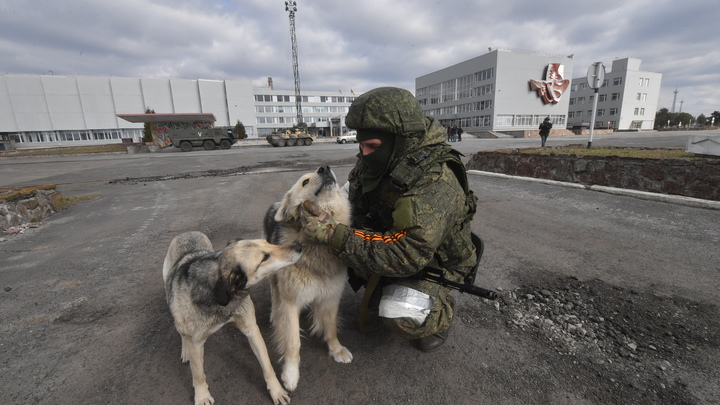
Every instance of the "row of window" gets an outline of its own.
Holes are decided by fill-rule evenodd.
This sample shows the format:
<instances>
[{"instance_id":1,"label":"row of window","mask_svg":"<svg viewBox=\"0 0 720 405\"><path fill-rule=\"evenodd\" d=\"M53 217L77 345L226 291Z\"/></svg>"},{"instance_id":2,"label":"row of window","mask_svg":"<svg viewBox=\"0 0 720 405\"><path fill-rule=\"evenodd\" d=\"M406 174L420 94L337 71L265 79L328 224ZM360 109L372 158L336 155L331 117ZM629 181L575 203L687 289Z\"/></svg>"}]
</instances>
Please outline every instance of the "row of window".
<instances>
[{"instance_id":1,"label":"row of window","mask_svg":"<svg viewBox=\"0 0 720 405\"><path fill-rule=\"evenodd\" d=\"M295 124L297 121L297 117L256 117L256 122L259 124ZM331 118L328 117L303 117L303 122L309 124L315 123L326 122Z\"/></svg>"},{"instance_id":2,"label":"row of window","mask_svg":"<svg viewBox=\"0 0 720 405\"><path fill-rule=\"evenodd\" d=\"M532 127L537 127L542 123L547 116L543 115L517 114L509 114L505 115L497 115L495 119L495 126L500 127L504 126L509 127L525 126ZM563 115L550 115L549 117L553 126L564 127L566 122L566 117Z\"/></svg>"},{"instance_id":3,"label":"row of window","mask_svg":"<svg viewBox=\"0 0 720 405\"><path fill-rule=\"evenodd\" d=\"M575 98L575 97L569 99L569 104L571 105L580 104L584 104L586 101L586 97L584 96ZM598 94L598 102L603 102L607 101L608 94ZM617 101L620 97L620 93L611 93L611 101ZM594 99L594 95L587 97L587 103L592 103ZM645 98L648 96L645 94ZM642 100L645 101L645 99Z\"/></svg>"},{"instance_id":4,"label":"row of window","mask_svg":"<svg viewBox=\"0 0 720 405\"><path fill-rule=\"evenodd\" d=\"M587 82L582 82L584 83L580 83L572 85L571 90L571 91L575 91L588 89L589 86ZM613 84L614 86L621 85L622 83L622 77L615 77L617 78L613 78ZM601 85L601 87L607 87L608 85L608 79L605 79ZM649 79L646 80L648 80L647 85L649 85Z\"/></svg>"},{"instance_id":5,"label":"row of window","mask_svg":"<svg viewBox=\"0 0 720 405\"><path fill-rule=\"evenodd\" d=\"M449 115L453 114L477 111L482 111L491 109L493 104L491 100L484 100L478 102L459 104L461 105L450 106L434 109L430 109L425 111L426 115L430 116L443 115Z\"/></svg>"},{"instance_id":6,"label":"row of window","mask_svg":"<svg viewBox=\"0 0 720 405\"><path fill-rule=\"evenodd\" d=\"M356 97L344 96L301 96L301 102L305 103L310 102L319 102L323 103L327 102L336 103L352 103ZM295 102L295 96L285 95L255 95L254 97L256 102Z\"/></svg>"},{"instance_id":7,"label":"row of window","mask_svg":"<svg viewBox=\"0 0 720 405\"><path fill-rule=\"evenodd\" d=\"M104 140L120 140L123 138L139 138L143 137L143 129L127 129L123 130L117 129L107 129L107 130L52 131L24 132L12 135L18 143L33 142L68 142L81 141Z\"/></svg>"},{"instance_id":8,"label":"row of window","mask_svg":"<svg viewBox=\"0 0 720 405\"><path fill-rule=\"evenodd\" d=\"M417 89L417 93L416 97L421 100L428 99L425 103L433 104L437 104L441 102L446 102L471 97L475 91L472 86L478 82L490 79L494 76L494 68L490 68L475 73L446 81L445 82Z\"/></svg>"},{"instance_id":9,"label":"row of window","mask_svg":"<svg viewBox=\"0 0 720 405\"><path fill-rule=\"evenodd\" d=\"M568 118L583 118L583 111L568 111ZM639 107L634 109L634 116L645 116L645 108ZM618 114L618 108L609 108L609 116L614 116ZM597 116L604 116L606 111L605 109L598 109L596 115ZM586 117L592 117L592 110L587 110L587 114Z\"/></svg>"},{"instance_id":10,"label":"row of window","mask_svg":"<svg viewBox=\"0 0 720 405\"><path fill-rule=\"evenodd\" d=\"M302 113L347 113L349 108L350 107L344 106L302 106ZM256 113L296 113L296 106L256 106L255 109Z\"/></svg>"}]
</instances>

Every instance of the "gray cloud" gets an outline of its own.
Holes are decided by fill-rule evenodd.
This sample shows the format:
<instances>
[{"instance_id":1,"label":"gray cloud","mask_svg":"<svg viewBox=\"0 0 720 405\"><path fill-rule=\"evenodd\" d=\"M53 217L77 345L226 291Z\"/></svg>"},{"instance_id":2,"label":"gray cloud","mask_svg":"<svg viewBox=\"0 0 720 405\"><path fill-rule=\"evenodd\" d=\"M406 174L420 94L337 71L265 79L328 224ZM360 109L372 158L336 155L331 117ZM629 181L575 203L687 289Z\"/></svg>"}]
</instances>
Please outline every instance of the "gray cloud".
<instances>
[{"instance_id":1,"label":"gray cloud","mask_svg":"<svg viewBox=\"0 0 720 405\"><path fill-rule=\"evenodd\" d=\"M573 77L583 77L590 63L600 60L609 68L614 58L633 56L643 60L642 69L663 73L663 87L658 108L671 107L674 87L679 89L678 100L684 100L683 110L695 115L720 110L720 97L711 86L720 81L720 50L716 50L718 30L706 0L688 0L680 4L666 0L615 0L579 7L577 2L566 0L537 1L437 0L367 0L363 1L299 0L296 22L302 88L317 90L365 91L378 86L393 85L413 90L415 77L486 52L489 46L562 54L575 54ZM0 2L0 71L11 73L100 75L221 79L245 78L264 86L268 76L273 77L276 88L294 89L288 16L282 0L33 0L4 0Z\"/></svg>"}]
</instances>

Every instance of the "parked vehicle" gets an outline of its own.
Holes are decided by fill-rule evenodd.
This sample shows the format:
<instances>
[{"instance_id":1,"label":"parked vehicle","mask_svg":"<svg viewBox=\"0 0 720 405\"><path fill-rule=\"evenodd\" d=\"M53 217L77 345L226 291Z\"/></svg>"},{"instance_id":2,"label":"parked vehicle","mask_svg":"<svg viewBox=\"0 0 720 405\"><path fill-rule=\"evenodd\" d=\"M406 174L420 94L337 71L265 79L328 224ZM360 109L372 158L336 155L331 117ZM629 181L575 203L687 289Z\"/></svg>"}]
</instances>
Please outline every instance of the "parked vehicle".
<instances>
[{"instance_id":1,"label":"parked vehicle","mask_svg":"<svg viewBox=\"0 0 720 405\"><path fill-rule=\"evenodd\" d=\"M351 130L337 138L337 142L341 144L346 144L344 143L352 142L357 143L357 142L356 138L357 134L355 130Z\"/></svg>"},{"instance_id":2,"label":"parked vehicle","mask_svg":"<svg viewBox=\"0 0 720 405\"><path fill-rule=\"evenodd\" d=\"M174 147L178 147L184 152L191 151L193 147L198 147L202 146L205 150L212 150L219 146L222 149L229 149L238 139L237 131L235 127L215 127L204 129L179 129L171 130L168 134L168 138L172 143Z\"/></svg>"},{"instance_id":3,"label":"parked vehicle","mask_svg":"<svg viewBox=\"0 0 720 405\"><path fill-rule=\"evenodd\" d=\"M294 131L286 130L275 131L267 135L266 139L273 147L296 146L308 146L313 143L314 137L306 132L296 129Z\"/></svg>"}]
</instances>

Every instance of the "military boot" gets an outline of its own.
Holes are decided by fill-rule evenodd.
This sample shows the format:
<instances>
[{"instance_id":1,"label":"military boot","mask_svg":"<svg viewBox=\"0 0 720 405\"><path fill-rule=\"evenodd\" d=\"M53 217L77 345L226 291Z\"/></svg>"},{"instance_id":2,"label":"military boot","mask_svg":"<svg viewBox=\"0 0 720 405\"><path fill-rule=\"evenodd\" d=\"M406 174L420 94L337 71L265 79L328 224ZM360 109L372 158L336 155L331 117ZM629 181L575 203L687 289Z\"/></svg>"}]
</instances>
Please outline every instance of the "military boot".
<instances>
[{"instance_id":1,"label":"military boot","mask_svg":"<svg viewBox=\"0 0 720 405\"><path fill-rule=\"evenodd\" d=\"M418 349L424 352L433 352L439 349L445 342L449 334L450 328L449 328L443 332L434 334L421 338L417 340L418 344ZM455 314L455 301L453 297L448 295L447 299L452 309L453 313L453 319Z\"/></svg>"}]
</instances>

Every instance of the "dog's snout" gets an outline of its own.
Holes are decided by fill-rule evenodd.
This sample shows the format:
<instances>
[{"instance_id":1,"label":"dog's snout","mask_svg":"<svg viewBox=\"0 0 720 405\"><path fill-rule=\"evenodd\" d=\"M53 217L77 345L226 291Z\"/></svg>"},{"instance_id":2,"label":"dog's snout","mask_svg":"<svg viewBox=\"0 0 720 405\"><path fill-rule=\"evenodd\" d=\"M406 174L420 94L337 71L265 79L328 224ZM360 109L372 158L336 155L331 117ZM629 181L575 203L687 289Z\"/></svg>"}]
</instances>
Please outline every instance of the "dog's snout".
<instances>
[{"instance_id":1,"label":"dog's snout","mask_svg":"<svg viewBox=\"0 0 720 405\"><path fill-rule=\"evenodd\" d=\"M294 250L298 253L301 253L302 251L302 245L300 243L296 243L295 245L294 243L293 250Z\"/></svg>"},{"instance_id":2,"label":"dog's snout","mask_svg":"<svg viewBox=\"0 0 720 405\"><path fill-rule=\"evenodd\" d=\"M325 166L320 166L316 173L318 173L322 174L327 172L328 173L332 171L328 165L323 165Z\"/></svg>"}]
</instances>

